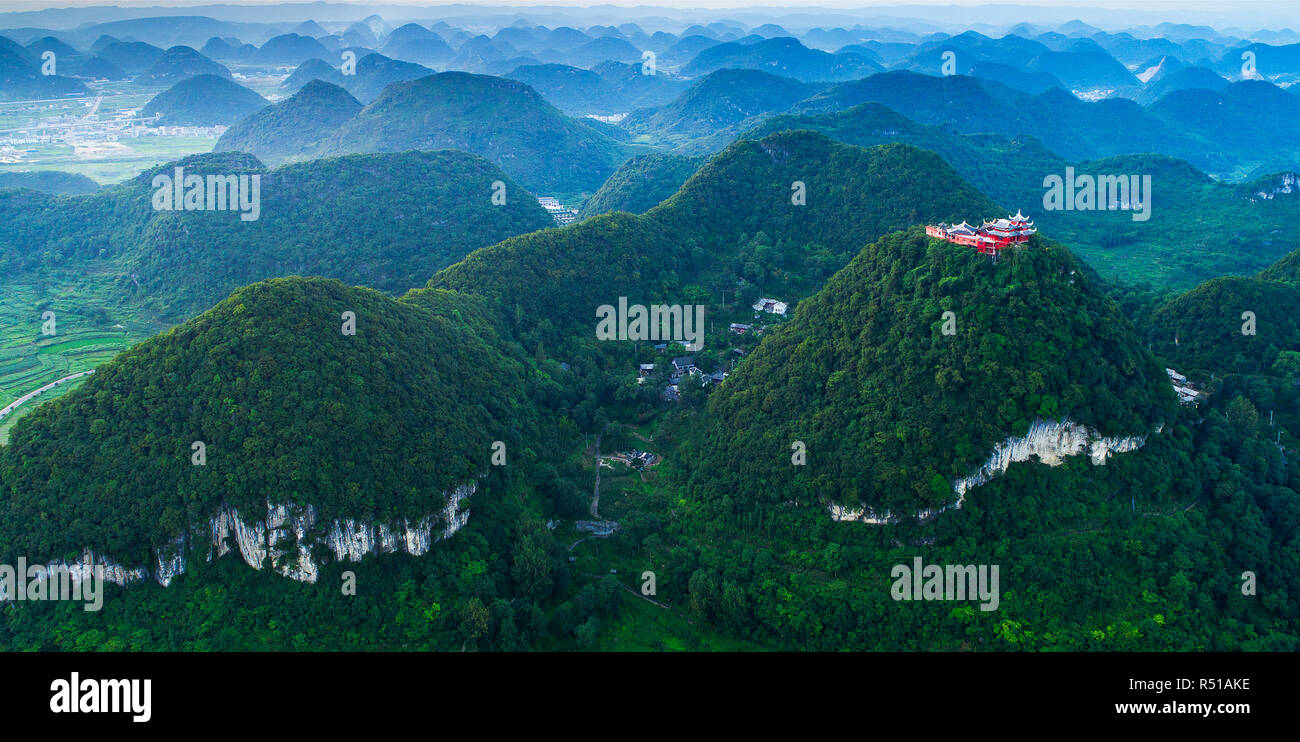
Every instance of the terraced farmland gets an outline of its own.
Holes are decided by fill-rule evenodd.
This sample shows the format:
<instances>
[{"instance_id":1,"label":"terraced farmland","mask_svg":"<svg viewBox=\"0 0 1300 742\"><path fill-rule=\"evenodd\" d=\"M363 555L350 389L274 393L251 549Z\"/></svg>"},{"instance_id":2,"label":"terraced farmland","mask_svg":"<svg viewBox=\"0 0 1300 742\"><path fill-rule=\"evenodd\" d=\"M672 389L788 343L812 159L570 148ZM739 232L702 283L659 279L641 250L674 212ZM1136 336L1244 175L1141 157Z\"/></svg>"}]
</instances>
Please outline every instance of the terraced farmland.
<instances>
[{"instance_id":1,"label":"terraced farmland","mask_svg":"<svg viewBox=\"0 0 1300 742\"><path fill-rule=\"evenodd\" d=\"M107 306L87 290L96 282L78 282L65 285L53 281L39 285L0 285L0 410L28 393L55 381L96 367L150 333L153 329L114 307ZM9 431L17 420L41 404L65 394L83 380L78 379L33 398L0 419L0 445L7 441ZM53 312L53 325L46 322L46 312Z\"/></svg>"}]
</instances>

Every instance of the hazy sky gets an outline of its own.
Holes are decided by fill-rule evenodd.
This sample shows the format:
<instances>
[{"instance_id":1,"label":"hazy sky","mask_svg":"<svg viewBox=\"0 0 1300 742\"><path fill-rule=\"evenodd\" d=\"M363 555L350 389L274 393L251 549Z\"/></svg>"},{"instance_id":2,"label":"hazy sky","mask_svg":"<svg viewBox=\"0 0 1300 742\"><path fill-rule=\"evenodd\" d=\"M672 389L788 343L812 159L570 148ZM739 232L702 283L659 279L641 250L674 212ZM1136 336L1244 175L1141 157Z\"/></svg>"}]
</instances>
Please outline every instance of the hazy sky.
<instances>
[{"instance_id":1,"label":"hazy sky","mask_svg":"<svg viewBox=\"0 0 1300 742\"><path fill-rule=\"evenodd\" d=\"M457 11L448 10L448 16L463 15L467 6L494 6L545 13L548 8L573 16L575 8L591 7L591 17L601 16L600 7L639 8L633 13L668 15L673 8L719 11L730 9L770 9L774 16L816 14L818 9L835 10L851 16L888 16L921 19L936 25L971 24L1011 25L1021 20L1039 23L1062 22L1077 18L1103 28L1123 28L1166 21L1229 28L1250 29L1291 27L1300 30L1300 0L803 0L551 0L525 3L518 0L480 0L462 3L421 0L363 0L343 3L329 2L337 12L339 6L365 7L386 6L393 17L437 18L440 6L459 5ZM207 0L0 0L0 15L6 12L113 6L144 10L128 13L133 17L166 15L169 9L215 5L281 5L293 7L295 16L312 17L311 3L274 0L233 0L226 2ZM410 10L398 13L394 7L429 8L429 12ZM228 10L222 17L231 20Z\"/></svg>"},{"instance_id":2,"label":"hazy sky","mask_svg":"<svg viewBox=\"0 0 1300 742\"><path fill-rule=\"evenodd\" d=\"M520 7L555 6L578 7L605 5L686 8L747 7L775 7L794 10L812 7L865 9L913 6L929 7L987 5L1047 7L1113 8L1118 10L1138 8L1159 11L1207 11L1234 12L1229 8L1265 8L1278 11L1292 9L1300 21L1300 0L1119 0L815 0L801 3L784 0L550 0L544 2L522 2L518 0L477 0L470 2L431 2L427 0L355 0L338 4L363 5L401 5L431 7L462 4L467 5ZM141 7L178 7L220 4L225 5L297 5L303 3L280 0L232 0L225 2L210 0L0 0L0 11L97 6Z\"/></svg>"}]
</instances>

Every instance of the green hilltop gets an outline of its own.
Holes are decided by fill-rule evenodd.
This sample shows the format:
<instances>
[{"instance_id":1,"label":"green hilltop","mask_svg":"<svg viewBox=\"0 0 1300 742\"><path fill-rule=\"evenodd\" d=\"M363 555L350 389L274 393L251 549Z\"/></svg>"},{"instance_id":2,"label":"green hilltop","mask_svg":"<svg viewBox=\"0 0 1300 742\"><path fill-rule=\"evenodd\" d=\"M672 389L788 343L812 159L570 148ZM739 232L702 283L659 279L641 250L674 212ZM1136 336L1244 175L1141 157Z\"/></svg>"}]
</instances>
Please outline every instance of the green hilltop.
<instances>
[{"instance_id":1,"label":"green hilltop","mask_svg":"<svg viewBox=\"0 0 1300 742\"><path fill-rule=\"evenodd\" d=\"M367 289L349 288L334 280L293 277L266 281L242 288L210 310L117 356L74 392L35 411L16 427L9 445L0 448L2 534L6 552L56 556L88 546L129 564L150 564L150 553L194 524L204 524L223 503L251 514L271 501L314 505L325 517L420 518L441 510L448 490L488 473L492 440L518 441L520 427L528 424L521 365L506 355L487 328ZM206 444L206 463L199 467L190 460L194 440ZM344 334L345 311L354 313L356 334ZM34 527L33 517L51 527Z\"/></svg>"},{"instance_id":2,"label":"green hilltop","mask_svg":"<svg viewBox=\"0 0 1300 742\"><path fill-rule=\"evenodd\" d=\"M5 237L0 237L8 282L18 282L32 274L93 269L115 273L118 296L170 318L185 318L209 306L237 287L264 278L295 273L331 277L396 293L423 284L430 275L476 248L552 224L548 215L501 171L481 158L458 152L347 155L268 170L253 157L237 153L198 155L150 170L128 182L85 197L61 198L20 192L0 193L4 208ZM152 205L154 175L171 175L178 166L188 175L260 175L259 218L246 222L237 211L155 211ZM492 184L500 179L516 196L501 207L491 204Z\"/></svg>"},{"instance_id":3,"label":"green hilltop","mask_svg":"<svg viewBox=\"0 0 1300 742\"><path fill-rule=\"evenodd\" d=\"M321 151L328 154L454 149L471 152L497 163L527 189L564 195L594 192L629 154L624 146L582 122L567 117L528 86L512 80L458 72L448 72L389 85L384 92L326 139Z\"/></svg>"},{"instance_id":4,"label":"green hilltop","mask_svg":"<svg viewBox=\"0 0 1300 742\"><path fill-rule=\"evenodd\" d=\"M1035 420L1072 420L1103 436L1142 436L1173 418L1172 394L1163 375L1115 304L1084 273L1066 248L1034 237L1026 246L1004 250L996 261L971 249L929 238L918 229L888 235L867 247L816 294L800 303L795 318L766 339L710 400L711 429L700 467L710 472L709 490L735 493L749 502L770 504L794 497L902 513L951 505L953 482L978 469L996 445L1009 436L1023 436ZM790 445L802 440L814 459L807 467L790 466Z\"/></svg>"},{"instance_id":5,"label":"green hilltop","mask_svg":"<svg viewBox=\"0 0 1300 742\"><path fill-rule=\"evenodd\" d=\"M318 80L312 80L288 98L253 113L232 126L225 132L214 147L215 152L233 151L250 153L271 164L311 158L319 147L322 140L361 110L362 105L343 88Z\"/></svg>"},{"instance_id":6,"label":"green hilltop","mask_svg":"<svg viewBox=\"0 0 1300 742\"><path fill-rule=\"evenodd\" d=\"M267 100L253 91L227 78L211 74L204 74L185 78L149 101L140 112L142 117L158 116L158 124L166 126L207 126L230 125L242 118L268 105Z\"/></svg>"},{"instance_id":7,"label":"green hilltop","mask_svg":"<svg viewBox=\"0 0 1300 742\"><path fill-rule=\"evenodd\" d=\"M934 154L901 145L867 149L840 144L811 132L792 132L734 144L699 170L675 195L643 215L605 214L564 229L523 235L476 252L436 275L429 285L483 296L512 321L512 331L537 330L548 347L579 345L594 325L594 308L626 296L633 300L686 303L690 297L716 307L722 290L734 291L747 266L741 255L743 245L760 232L774 243L756 255L756 267L775 278L769 285L805 296L852 257L861 245L885 233L921 222L952 220L997 213L998 207L962 180ZM792 204L796 183L803 183L806 204Z\"/></svg>"},{"instance_id":8,"label":"green hilltop","mask_svg":"<svg viewBox=\"0 0 1300 742\"><path fill-rule=\"evenodd\" d=\"M692 158L664 153L657 153L637 156L629 160L610 176L596 193L583 204L580 214L583 218L615 211L624 211L636 214L644 213L675 193L706 159L701 157Z\"/></svg>"}]
</instances>

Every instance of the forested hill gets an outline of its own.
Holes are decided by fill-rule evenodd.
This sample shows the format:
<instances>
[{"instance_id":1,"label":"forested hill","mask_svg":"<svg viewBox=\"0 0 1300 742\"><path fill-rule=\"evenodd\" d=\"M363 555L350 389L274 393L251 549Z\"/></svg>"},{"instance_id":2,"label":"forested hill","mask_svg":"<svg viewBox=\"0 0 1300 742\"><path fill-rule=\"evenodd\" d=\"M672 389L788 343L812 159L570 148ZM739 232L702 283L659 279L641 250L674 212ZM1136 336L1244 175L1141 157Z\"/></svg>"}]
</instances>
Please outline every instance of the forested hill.
<instances>
[{"instance_id":1,"label":"forested hill","mask_svg":"<svg viewBox=\"0 0 1300 742\"><path fill-rule=\"evenodd\" d=\"M1195 406L1174 404L1168 383L1127 322L1059 245L1039 239L992 262L966 248L930 240L912 229L872 244L819 293L798 305L794 320L773 332L712 393L707 413L681 451L669 498L638 517L668 524L668 538L645 541L648 559L688 586L671 593L710 626L783 649L854 650L1295 651L1299 633L1296 572L1288 566L1300 532L1300 474L1291 437L1279 432L1287 406L1294 412L1300 364L1282 390L1255 377L1231 375ZM922 506L952 501L951 480L984 462L989 444L1024 430L1025 420L1065 413L1120 432L1149 431L1142 446L1095 466L1086 455L1017 463L966 493L963 506L919 523L908 517ZM997 611L890 599L890 568L919 556L931 564L999 564L1003 591ZM833 522L826 500L852 500L894 511L898 523ZM1243 571L1271 583L1264 601L1242 591ZM942 335L944 310L954 312L956 335ZM1063 441L1039 435L1047 450ZM1279 426L1265 411L1277 405ZM803 465L792 458L802 442Z\"/></svg>"},{"instance_id":2,"label":"forested hill","mask_svg":"<svg viewBox=\"0 0 1300 742\"><path fill-rule=\"evenodd\" d=\"M252 153L266 162L273 164L310 157L315 153L322 140L362 109L362 104L340 86L313 79L290 97L244 118L229 128L213 147L216 152L231 151Z\"/></svg>"},{"instance_id":3,"label":"forested hill","mask_svg":"<svg viewBox=\"0 0 1300 742\"><path fill-rule=\"evenodd\" d=\"M554 224L536 200L491 163L470 153L438 152L361 155L311 161L269 171L253 157L236 153L198 155L148 171L130 182L89 196L60 198L27 192L0 192L0 261L6 281L25 281L50 270L106 270L117 275L117 296L177 322L209 307L237 287L265 278L290 274L326 276L395 293L423 284L436 272L472 250ZM246 222L237 211L155 211L152 206L154 174L172 174L179 165L188 174L260 174L259 218ZM507 183L507 202L500 206L492 205L493 182Z\"/></svg>"},{"instance_id":4,"label":"forested hill","mask_svg":"<svg viewBox=\"0 0 1300 742\"><path fill-rule=\"evenodd\" d=\"M663 106L635 111L620 122L620 126L635 134L652 136L657 141L671 143L684 139L729 137L724 142L735 136L730 129L756 117L787 109L824 87L754 69L722 69L702 77L676 99Z\"/></svg>"},{"instance_id":5,"label":"forested hill","mask_svg":"<svg viewBox=\"0 0 1300 742\"><path fill-rule=\"evenodd\" d=\"M239 290L207 312L116 357L73 392L38 409L16 426L9 445L0 448L0 544L5 554L52 558L90 547L130 566L150 563L152 551L191 525L206 523L222 502L246 513L258 513L268 502L312 504L326 517L420 518L442 510L446 491L487 473L494 439L516 443L531 424L520 361L505 356L490 328L458 319L455 296L444 295L442 307L400 302L372 289L346 287L335 280L295 278L272 279ZM193 464L193 442L205 443L206 464ZM354 312L355 334L344 333L344 312Z\"/></svg>"},{"instance_id":6,"label":"forested hill","mask_svg":"<svg viewBox=\"0 0 1300 742\"><path fill-rule=\"evenodd\" d=\"M745 138L760 138L780 131L805 129L819 132L839 141L860 146L873 146L895 142L901 142L937 153L974 185L994 199L1007 203L1029 199L1040 200L1042 173L1063 170L1066 160L1048 149L1032 137L1011 138L999 135L966 135L946 127L918 123L877 102L867 102L842 110L804 115L786 114L775 116L745 132ZM1036 182L1031 183L1020 175L1031 170L1039 175Z\"/></svg>"},{"instance_id":7,"label":"forested hill","mask_svg":"<svg viewBox=\"0 0 1300 742\"><path fill-rule=\"evenodd\" d=\"M38 171L17 171L0 173L0 189L15 189L26 188L51 194L72 195L80 195L92 193L100 189L100 185L83 174L49 170Z\"/></svg>"},{"instance_id":8,"label":"forested hill","mask_svg":"<svg viewBox=\"0 0 1300 742\"><path fill-rule=\"evenodd\" d=\"M218 75L205 74L185 78L150 100L141 111L141 117L158 116L158 124L169 126L207 126L230 125L242 118L268 105L268 101L257 93L229 79Z\"/></svg>"},{"instance_id":9,"label":"forested hill","mask_svg":"<svg viewBox=\"0 0 1300 742\"><path fill-rule=\"evenodd\" d=\"M1158 154L1129 154L1088 161L1060 157L1033 137L996 134L964 134L947 127L917 123L877 103L865 103L846 110L818 114L777 116L744 134L748 138L760 138L780 131L804 129L816 131L842 142L866 147L898 141L936 152L964 178L1010 211L1023 209L1045 234L1064 242L1108 278L1127 283L1145 282L1188 288L1198 282L1229 273L1252 274L1270 263L1300 238L1300 199L1285 189L1281 174L1242 187L1215 181L1185 161ZM1128 209L1045 209L1045 176L1066 177L1068 168L1082 176L1149 176L1151 193L1150 208L1145 216ZM1257 191L1265 191L1270 197L1259 198Z\"/></svg>"},{"instance_id":10,"label":"forested hill","mask_svg":"<svg viewBox=\"0 0 1300 742\"><path fill-rule=\"evenodd\" d=\"M1259 274L1260 278L1287 282L1296 284L1300 284L1300 250L1295 250L1284 256Z\"/></svg>"},{"instance_id":11,"label":"forested hill","mask_svg":"<svg viewBox=\"0 0 1300 742\"><path fill-rule=\"evenodd\" d=\"M998 214L998 207L959 177L936 155L903 145L867 149L840 144L812 132L786 132L755 141L737 142L700 169L673 197L644 215L606 214L571 227L525 235L476 252L437 275L429 285L482 295L509 317L515 332L541 327L547 347L589 335L597 305L617 303L618 297L669 303L711 303L721 290L733 290L746 262L739 259L742 238L761 233L773 243L761 259L794 290L810 293L868 242L889 231L924 222L959 221ZM800 183L806 201L802 206L791 203Z\"/></svg>"},{"instance_id":12,"label":"forested hill","mask_svg":"<svg viewBox=\"0 0 1300 742\"><path fill-rule=\"evenodd\" d=\"M1153 307L1143 330L1149 344L1168 363L1202 383L1211 378L1231 374L1271 376L1285 387L1300 379L1300 259L1300 249L1287 254L1256 276L1222 276L1204 282ZM1285 209L1292 199L1289 189L1271 194L1275 197L1260 200L1261 209ZM1285 408L1300 389L1291 389L1277 398L1265 397L1268 402ZM1242 189L1256 194L1266 182L1270 188L1281 180L1275 176ZM1300 427L1300 407L1295 422Z\"/></svg>"},{"instance_id":13,"label":"forested hill","mask_svg":"<svg viewBox=\"0 0 1300 742\"><path fill-rule=\"evenodd\" d=\"M902 513L951 504L953 482L978 469L996 444L1010 436L1023 436L1035 420L1072 420L1103 436L1143 436L1176 415L1173 395L1163 374L1115 305L1087 278L1066 248L1035 237L1027 246L1004 251L996 262L968 248L929 238L918 228L889 235L868 246L820 291L799 305L795 318L768 337L711 398L709 410L714 420L698 463L710 475L697 481L716 496L768 504L792 499L837 502ZM802 440L810 454L808 466L791 466L791 443ZM952 319L951 334L944 334L945 319Z\"/></svg>"},{"instance_id":14,"label":"forested hill","mask_svg":"<svg viewBox=\"0 0 1300 742\"><path fill-rule=\"evenodd\" d=\"M614 211L625 211L636 214L644 213L675 193L703 162L704 158L693 158L664 153L658 153L638 156L623 164L582 207L580 217L587 217Z\"/></svg>"},{"instance_id":15,"label":"forested hill","mask_svg":"<svg viewBox=\"0 0 1300 742\"><path fill-rule=\"evenodd\" d=\"M329 154L455 149L476 153L497 164L528 189L566 194L592 193L631 154L626 147L581 121L570 119L522 82L460 72L449 72L389 85L382 94L328 138L321 151Z\"/></svg>"},{"instance_id":16,"label":"forested hill","mask_svg":"<svg viewBox=\"0 0 1300 742\"><path fill-rule=\"evenodd\" d=\"M1155 350L1180 371L1203 376L1228 373L1294 375L1300 368L1300 285L1261 277L1223 277L1210 280L1161 304L1152 314L1146 332ZM1291 370L1284 360L1288 355L1293 358Z\"/></svg>"},{"instance_id":17,"label":"forested hill","mask_svg":"<svg viewBox=\"0 0 1300 742\"><path fill-rule=\"evenodd\" d=\"M1283 157L1294 159L1291 143L1295 139L1300 98L1278 86L1262 80L1241 80L1221 90L1177 90L1148 108L1120 97L1087 102L1056 86L1036 95L1027 95L989 80L960 75L932 76L898 69L834 86L796 105L795 113L827 113L874 101L922 124L946 125L961 133L994 133L1013 138L1032 136L1060 155L1077 161L1133 153L1157 153L1186 160L1216 176L1231 178L1258 172Z\"/></svg>"}]
</instances>

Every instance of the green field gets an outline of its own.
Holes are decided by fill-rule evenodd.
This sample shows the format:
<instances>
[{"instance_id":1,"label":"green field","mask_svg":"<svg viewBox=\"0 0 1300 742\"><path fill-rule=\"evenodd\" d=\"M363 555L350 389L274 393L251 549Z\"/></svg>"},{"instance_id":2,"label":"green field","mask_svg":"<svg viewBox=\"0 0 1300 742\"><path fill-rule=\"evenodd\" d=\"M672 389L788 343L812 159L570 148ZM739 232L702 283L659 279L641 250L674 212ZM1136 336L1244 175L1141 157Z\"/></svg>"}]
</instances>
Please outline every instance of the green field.
<instances>
[{"instance_id":1,"label":"green field","mask_svg":"<svg viewBox=\"0 0 1300 742\"><path fill-rule=\"evenodd\" d=\"M114 303L113 275L63 275L53 272L33 282L13 285L0 276L0 408L47 383L96 367L164 326ZM138 110L165 88L119 82L91 84L93 96L55 100L0 102L0 172L54 170L84 175L104 185L130 179L148 168L193 154L210 152L218 137L201 135L161 136L154 129L136 133L113 122ZM79 381L41 394L0 421L0 444L4 443L16 420L78 385ZM259 70L246 81L262 93L270 93L282 78ZM43 315L47 310L55 313L54 335L42 335Z\"/></svg>"},{"instance_id":2,"label":"green field","mask_svg":"<svg viewBox=\"0 0 1300 742\"><path fill-rule=\"evenodd\" d=\"M174 137L151 136L119 140L115 146L88 154L85 148L79 151L66 144L46 144L32 145L24 160L20 163L0 164L0 171L29 171L54 170L84 175L101 184L112 184L134 177L146 169L190 155L211 151L217 141L215 137Z\"/></svg>"},{"instance_id":3,"label":"green field","mask_svg":"<svg viewBox=\"0 0 1300 742\"><path fill-rule=\"evenodd\" d=\"M107 301L109 276L91 276L73 280L51 280L40 285L6 284L0 292L0 407L4 407L18 398L53 381L99 366L130 346L161 328L131 312L120 309ZM53 389L26 403L16 411L0 420L0 445L5 442L15 421L39 406L62 395L80 381ZM54 335L43 335L45 311L54 312Z\"/></svg>"}]
</instances>

